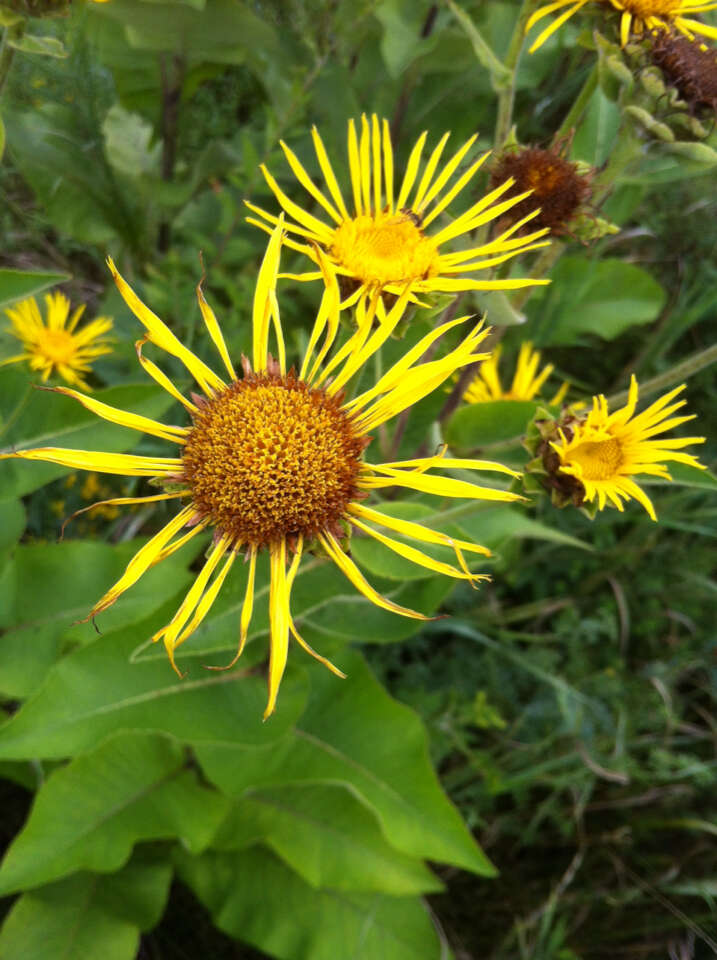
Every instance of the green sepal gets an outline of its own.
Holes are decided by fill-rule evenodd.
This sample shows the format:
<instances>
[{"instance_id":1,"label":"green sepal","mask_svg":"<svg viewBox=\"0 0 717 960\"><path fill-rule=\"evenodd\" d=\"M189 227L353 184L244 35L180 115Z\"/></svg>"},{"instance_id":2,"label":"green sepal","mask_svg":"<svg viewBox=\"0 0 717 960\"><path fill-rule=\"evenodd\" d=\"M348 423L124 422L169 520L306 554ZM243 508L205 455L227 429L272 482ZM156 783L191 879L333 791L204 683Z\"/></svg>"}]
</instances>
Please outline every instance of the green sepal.
<instances>
[{"instance_id":1,"label":"green sepal","mask_svg":"<svg viewBox=\"0 0 717 960\"><path fill-rule=\"evenodd\" d=\"M667 143L673 143L676 139L675 134L668 125L657 120L644 108L632 104L625 107L625 114L630 117L633 121L654 137Z\"/></svg>"}]
</instances>

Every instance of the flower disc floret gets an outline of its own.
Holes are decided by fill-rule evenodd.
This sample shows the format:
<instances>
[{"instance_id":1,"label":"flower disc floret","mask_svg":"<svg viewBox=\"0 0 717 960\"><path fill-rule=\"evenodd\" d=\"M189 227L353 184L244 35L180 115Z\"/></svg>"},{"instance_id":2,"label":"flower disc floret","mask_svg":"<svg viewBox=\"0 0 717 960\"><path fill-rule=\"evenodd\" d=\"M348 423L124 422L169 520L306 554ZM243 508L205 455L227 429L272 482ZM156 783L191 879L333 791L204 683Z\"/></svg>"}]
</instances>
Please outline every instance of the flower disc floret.
<instances>
[{"instance_id":1,"label":"flower disc floret","mask_svg":"<svg viewBox=\"0 0 717 960\"><path fill-rule=\"evenodd\" d=\"M313 389L290 373L286 376L255 373L235 382L213 398L201 402L183 450L184 475L199 513L234 541L258 547L301 536L308 540L321 530L334 528L357 493L356 484L364 442L354 432L350 418L341 410L339 400L320 389Z\"/></svg>"},{"instance_id":2,"label":"flower disc floret","mask_svg":"<svg viewBox=\"0 0 717 960\"><path fill-rule=\"evenodd\" d=\"M361 216L346 221L336 230L329 253L363 284L384 286L424 280L439 273L438 252L436 245L431 238L425 236L410 212L400 212L395 215Z\"/></svg>"}]
</instances>

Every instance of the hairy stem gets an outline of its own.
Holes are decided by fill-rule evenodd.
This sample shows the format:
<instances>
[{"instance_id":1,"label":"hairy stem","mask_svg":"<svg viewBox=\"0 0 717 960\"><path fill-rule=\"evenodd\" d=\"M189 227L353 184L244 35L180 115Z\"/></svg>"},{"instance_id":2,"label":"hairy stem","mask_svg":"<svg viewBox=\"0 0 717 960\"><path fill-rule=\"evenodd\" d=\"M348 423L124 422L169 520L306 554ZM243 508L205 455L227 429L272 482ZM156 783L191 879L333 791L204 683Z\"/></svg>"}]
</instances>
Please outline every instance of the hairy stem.
<instances>
[{"instance_id":1,"label":"hairy stem","mask_svg":"<svg viewBox=\"0 0 717 960\"><path fill-rule=\"evenodd\" d=\"M646 397L665 389L685 380L717 361L717 343L704 350L697 351L676 365L640 385L640 397ZM628 397L628 390L609 396L608 403L612 406L619 406L625 403Z\"/></svg>"}]
</instances>

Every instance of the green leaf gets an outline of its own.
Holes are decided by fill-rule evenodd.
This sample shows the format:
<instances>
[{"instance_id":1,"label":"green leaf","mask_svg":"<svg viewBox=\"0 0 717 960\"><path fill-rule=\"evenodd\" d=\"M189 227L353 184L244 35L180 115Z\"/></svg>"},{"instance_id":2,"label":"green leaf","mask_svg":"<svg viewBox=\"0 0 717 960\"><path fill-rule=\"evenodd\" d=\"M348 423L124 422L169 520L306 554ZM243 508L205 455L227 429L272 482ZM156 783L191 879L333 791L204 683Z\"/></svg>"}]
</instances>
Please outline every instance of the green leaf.
<instances>
[{"instance_id":1,"label":"green leaf","mask_svg":"<svg viewBox=\"0 0 717 960\"><path fill-rule=\"evenodd\" d=\"M593 550L592 546L555 528L535 520L518 510L507 507L489 507L473 515L461 518L458 523L467 535L493 549L511 538L544 540L584 550Z\"/></svg>"},{"instance_id":2,"label":"green leaf","mask_svg":"<svg viewBox=\"0 0 717 960\"><path fill-rule=\"evenodd\" d=\"M47 56L55 58L66 58L68 53L61 41L57 37L23 34L22 36L9 39L8 44L12 47L26 54Z\"/></svg>"},{"instance_id":3,"label":"green leaf","mask_svg":"<svg viewBox=\"0 0 717 960\"><path fill-rule=\"evenodd\" d=\"M580 343L585 334L594 334L606 340L613 340L633 325L650 323L656 319L665 304L665 292L649 273L637 266L617 259L589 260L582 256L563 256L551 273L552 282L540 305L539 337L542 344L570 345Z\"/></svg>"},{"instance_id":4,"label":"green leaf","mask_svg":"<svg viewBox=\"0 0 717 960\"><path fill-rule=\"evenodd\" d=\"M5 129L4 123L2 119L2 115L0 113L0 162L3 156L6 138Z\"/></svg>"},{"instance_id":5,"label":"green leaf","mask_svg":"<svg viewBox=\"0 0 717 960\"><path fill-rule=\"evenodd\" d=\"M0 501L0 571L19 540L25 528L26 517L22 502L18 500Z\"/></svg>"},{"instance_id":6,"label":"green leaf","mask_svg":"<svg viewBox=\"0 0 717 960\"><path fill-rule=\"evenodd\" d=\"M445 427L445 441L455 450L462 453L473 451L487 445L504 442L523 435L537 408L539 402L511 400L496 400L487 402L470 404L459 408L451 417Z\"/></svg>"},{"instance_id":7,"label":"green leaf","mask_svg":"<svg viewBox=\"0 0 717 960\"><path fill-rule=\"evenodd\" d=\"M594 167L601 167L608 158L614 145L621 120L621 109L598 88L593 95L578 127L572 145L572 156L589 164Z\"/></svg>"},{"instance_id":8,"label":"green leaf","mask_svg":"<svg viewBox=\"0 0 717 960\"><path fill-rule=\"evenodd\" d=\"M435 36L424 38L422 34L422 28L425 17L424 11L410 0L383 0L374 11L383 28L381 39L381 52L391 77L399 77L415 58L431 50L435 43Z\"/></svg>"},{"instance_id":9,"label":"green leaf","mask_svg":"<svg viewBox=\"0 0 717 960\"><path fill-rule=\"evenodd\" d=\"M0 444L4 450L23 449L39 446L52 446L113 452L124 452L137 445L143 435L139 432L107 423L69 397L35 389L25 370L5 370L0 378L0 415L3 425L0 429ZM160 418L175 402L162 388L146 383L117 386L93 392L93 397L113 406L154 418ZM64 467L33 461L6 460L0 463L0 500L24 495L71 471ZM170 447L165 455L172 455L175 448Z\"/></svg>"},{"instance_id":10,"label":"green leaf","mask_svg":"<svg viewBox=\"0 0 717 960\"><path fill-rule=\"evenodd\" d=\"M97 638L95 642L64 657L51 670L43 686L0 729L0 759L20 759L38 757L61 758L90 749L106 737L121 730L160 731L188 743L206 741L267 745L283 735L303 709L306 693L306 677L290 668L282 684L277 711L266 724L261 721L267 697L264 678L248 671L264 654L264 646L256 645L244 654L245 663L231 672L209 672L197 665L190 677L178 679L165 658L135 661L131 658L138 644L170 620L178 605L174 598L145 621Z\"/></svg>"},{"instance_id":11,"label":"green leaf","mask_svg":"<svg viewBox=\"0 0 717 960\"><path fill-rule=\"evenodd\" d=\"M137 954L140 930L148 930L157 923L166 903L172 871L169 864L155 861L146 856L129 863L120 873L101 877L88 873L82 873L24 895L13 905L0 932L0 956L5 960L73 960L81 958L101 958L105 960L134 960Z\"/></svg>"},{"instance_id":12,"label":"green leaf","mask_svg":"<svg viewBox=\"0 0 717 960\"><path fill-rule=\"evenodd\" d=\"M135 843L142 841L177 837L193 854L206 848L228 808L228 800L198 783L196 773L189 769L183 749L175 742L153 734L121 733L87 754L54 771L39 790L26 825L11 844L0 867L0 896L40 886L85 869L103 873L116 871L128 861Z\"/></svg>"},{"instance_id":13,"label":"green leaf","mask_svg":"<svg viewBox=\"0 0 717 960\"><path fill-rule=\"evenodd\" d=\"M495 871L461 821L459 815L442 792L428 757L426 732L414 712L392 700L374 678L358 653L344 650L341 662L349 678L340 684L328 671L311 672L311 693L307 710L283 736L267 747L249 749L239 744L214 745L206 743L197 746L197 757L208 778L228 795L240 797L246 790L304 783L346 784L375 814L390 845L410 856L451 863L482 875L492 875Z\"/></svg>"},{"instance_id":14,"label":"green leaf","mask_svg":"<svg viewBox=\"0 0 717 960\"><path fill-rule=\"evenodd\" d=\"M159 142L152 145L153 131L151 125L136 113L132 113L126 110L119 104L114 104L107 113L102 126L105 142L106 155L112 167L119 173L135 181L144 175L159 175L159 159L161 148Z\"/></svg>"},{"instance_id":15,"label":"green leaf","mask_svg":"<svg viewBox=\"0 0 717 960\"><path fill-rule=\"evenodd\" d=\"M678 484L716 492L717 490L717 477L710 471L706 469L702 470L698 468L685 464L676 462L674 463L668 463L669 472L673 482ZM640 481L643 483L648 483L654 482L651 478Z\"/></svg>"},{"instance_id":16,"label":"green leaf","mask_svg":"<svg viewBox=\"0 0 717 960\"><path fill-rule=\"evenodd\" d=\"M224 854L205 855L199 858L177 857L180 876L211 912L217 926L231 936L241 939L281 960L334 960L346 957L380 960L440 960L441 946L427 910L417 898L388 896L313 889L271 853L261 848L253 848L235 856Z\"/></svg>"},{"instance_id":17,"label":"green leaf","mask_svg":"<svg viewBox=\"0 0 717 960\"><path fill-rule=\"evenodd\" d=\"M238 800L212 843L212 847L219 850L238 850L262 841L315 888L328 887L339 890L376 891L393 895L412 895L443 890L442 884L420 861L393 850L380 832L375 815L344 786L331 784L306 784L254 790Z\"/></svg>"},{"instance_id":18,"label":"green leaf","mask_svg":"<svg viewBox=\"0 0 717 960\"><path fill-rule=\"evenodd\" d=\"M96 632L91 624L73 625L78 619L86 616L93 603L120 577L130 559L143 541L137 540L117 545L85 541L69 541L53 544L24 544L17 548L13 562L0 576L0 625L6 629L0 651L0 691L8 697L25 698L37 688L51 666L63 652L96 639ZM103 630L129 626L141 620L194 579L186 569L199 548L190 544L147 572L135 587L124 595L102 617ZM0 501L0 518L6 505L15 505L15 501Z\"/></svg>"},{"instance_id":19,"label":"green leaf","mask_svg":"<svg viewBox=\"0 0 717 960\"><path fill-rule=\"evenodd\" d=\"M61 273L37 271L26 271L2 268L0 272L0 307L10 306L13 302L33 296L48 288L64 282L70 279L70 275ZM4 127L0 120L0 158L2 154L2 145L4 133ZM7 374L3 370L3 377Z\"/></svg>"}]
</instances>

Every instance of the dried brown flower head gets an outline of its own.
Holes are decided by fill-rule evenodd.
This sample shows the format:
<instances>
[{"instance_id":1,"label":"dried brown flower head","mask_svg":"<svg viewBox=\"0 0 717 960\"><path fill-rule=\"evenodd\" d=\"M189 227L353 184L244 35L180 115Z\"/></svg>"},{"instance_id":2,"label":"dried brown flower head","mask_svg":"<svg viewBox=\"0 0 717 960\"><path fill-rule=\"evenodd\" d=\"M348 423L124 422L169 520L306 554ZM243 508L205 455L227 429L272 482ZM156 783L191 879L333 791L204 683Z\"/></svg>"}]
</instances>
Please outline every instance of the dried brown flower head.
<instances>
[{"instance_id":1,"label":"dried brown flower head","mask_svg":"<svg viewBox=\"0 0 717 960\"><path fill-rule=\"evenodd\" d=\"M656 31L650 37L650 53L652 61L661 71L666 81L677 89L680 96L688 105L692 114L709 110L717 113L717 50L706 47L703 43L663 31Z\"/></svg>"},{"instance_id":2,"label":"dried brown flower head","mask_svg":"<svg viewBox=\"0 0 717 960\"><path fill-rule=\"evenodd\" d=\"M591 173L583 174L579 172L578 164L568 161L564 155L566 145L564 141L546 149L526 147L504 153L493 170L490 184L495 187L512 177L516 183L503 195L508 198L532 189L532 194L510 210L508 215L511 222L516 222L539 207L541 212L518 232L547 228L556 236L570 234L569 225L591 197Z\"/></svg>"}]
</instances>

